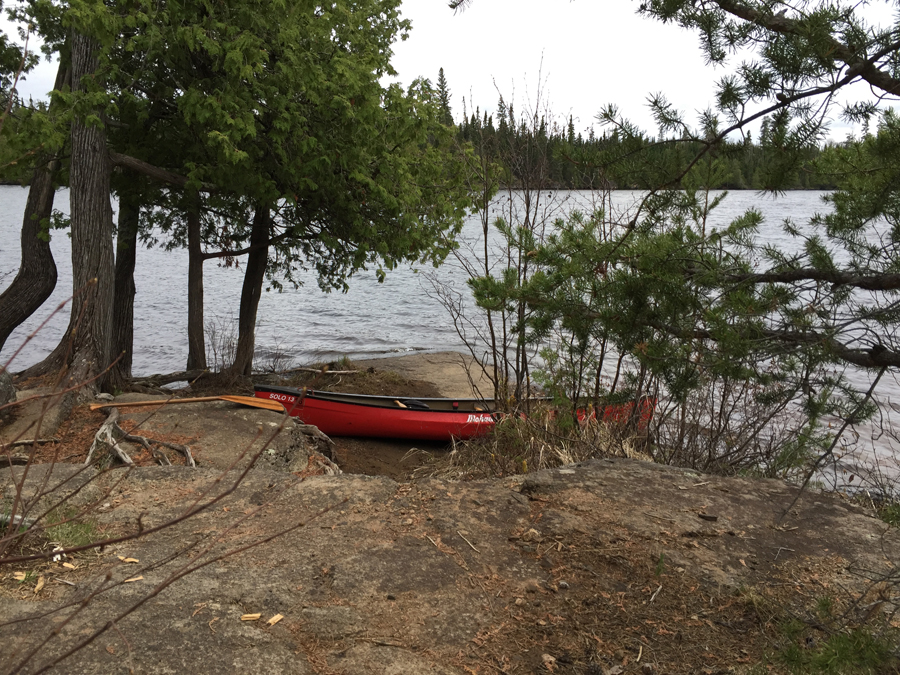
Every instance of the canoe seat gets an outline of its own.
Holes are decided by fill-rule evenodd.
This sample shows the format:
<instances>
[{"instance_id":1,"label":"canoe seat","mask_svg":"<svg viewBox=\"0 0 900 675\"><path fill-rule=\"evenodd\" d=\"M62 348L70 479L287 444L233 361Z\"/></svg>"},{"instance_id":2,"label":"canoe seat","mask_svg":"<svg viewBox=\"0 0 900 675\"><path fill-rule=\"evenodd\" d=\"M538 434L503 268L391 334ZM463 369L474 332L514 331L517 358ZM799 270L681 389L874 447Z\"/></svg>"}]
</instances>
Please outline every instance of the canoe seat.
<instances>
[{"instance_id":1,"label":"canoe seat","mask_svg":"<svg viewBox=\"0 0 900 675\"><path fill-rule=\"evenodd\" d=\"M413 399L403 399L402 401L405 406L409 409L414 410L430 410L429 406L425 403L421 401Z\"/></svg>"}]
</instances>

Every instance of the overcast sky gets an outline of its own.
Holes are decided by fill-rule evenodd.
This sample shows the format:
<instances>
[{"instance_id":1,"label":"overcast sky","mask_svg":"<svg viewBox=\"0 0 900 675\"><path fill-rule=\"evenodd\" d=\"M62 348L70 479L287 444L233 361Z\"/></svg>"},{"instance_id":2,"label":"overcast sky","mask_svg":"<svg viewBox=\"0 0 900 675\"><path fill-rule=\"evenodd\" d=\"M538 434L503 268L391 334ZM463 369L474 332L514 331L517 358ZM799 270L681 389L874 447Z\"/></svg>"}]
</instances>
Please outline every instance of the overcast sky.
<instances>
[{"instance_id":1,"label":"overcast sky","mask_svg":"<svg viewBox=\"0 0 900 675\"><path fill-rule=\"evenodd\" d=\"M595 116L605 104L615 103L623 114L651 134L657 131L646 106L647 96L661 92L693 122L697 112L712 106L715 81L727 71L705 65L696 34L636 15L638 0L476 0L466 11L454 13L444 0L403 0L401 11L413 24L408 40L396 43L393 63L404 86L420 75L436 82L439 68L443 67L452 95L454 119L461 120L464 97L470 113L475 105L493 114L501 93L519 112L539 106L542 113L548 109L563 122L573 115L577 132L596 124ZM41 95L52 87L56 67L45 63L18 88L25 97ZM849 128L835 120L829 136L842 141ZM890 3L877 3L873 10L890 17Z\"/></svg>"},{"instance_id":2,"label":"overcast sky","mask_svg":"<svg viewBox=\"0 0 900 675\"><path fill-rule=\"evenodd\" d=\"M435 81L442 66L452 93L453 114L457 121L461 118L463 96L471 113L471 102L494 113L501 92L507 101L515 95L516 109L522 111L527 100L533 108L540 88L543 101L561 119L573 114L577 131L586 130L604 104L615 103L624 114L654 133L656 128L645 106L648 95L662 91L681 110L690 112L711 106L716 72L704 65L696 37L686 31L636 16L637 2L628 0L476 0L467 10L454 14L443 0L403 0L402 13L414 24L408 40L397 44L393 62L404 85L419 74Z\"/></svg>"}]
</instances>

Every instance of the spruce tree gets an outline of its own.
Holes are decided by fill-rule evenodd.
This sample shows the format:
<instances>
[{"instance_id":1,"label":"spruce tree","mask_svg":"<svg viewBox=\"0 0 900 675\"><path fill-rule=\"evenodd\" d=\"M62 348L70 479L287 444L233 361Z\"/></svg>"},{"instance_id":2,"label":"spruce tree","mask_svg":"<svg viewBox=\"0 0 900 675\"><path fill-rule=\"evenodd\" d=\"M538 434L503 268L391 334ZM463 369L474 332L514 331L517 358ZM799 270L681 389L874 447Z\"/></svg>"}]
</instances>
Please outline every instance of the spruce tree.
<instances>
[{"instance_id":1,"label":"spruce tree","mask_svg":"<svg viewBox=\"0 0 900 675\"><path fill-rule=\"evenodd\" d=\"M440 111L439 119L442 124L452 127L454 123L451 110L450 100L451 96L443 68L441 67L439 71L437 83L438 96Z\"/></svg>"}]
</instances>

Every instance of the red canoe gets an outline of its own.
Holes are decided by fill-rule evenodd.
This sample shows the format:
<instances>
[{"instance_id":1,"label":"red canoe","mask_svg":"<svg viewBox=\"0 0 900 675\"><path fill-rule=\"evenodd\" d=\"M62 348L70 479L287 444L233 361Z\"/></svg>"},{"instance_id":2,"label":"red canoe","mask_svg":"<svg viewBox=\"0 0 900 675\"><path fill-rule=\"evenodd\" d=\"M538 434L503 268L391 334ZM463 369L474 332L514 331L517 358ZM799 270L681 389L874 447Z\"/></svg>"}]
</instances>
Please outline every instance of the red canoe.
<instances>
[{"instance_id":1,"label":"red canoe","mask_svg":"<svg viewBox=\"0 0 900 675\"><path fill-rule=\"evenodd\" d=\"M490 432L499 418L494 401L474 398L412 398L350 394L309 390L302 392L298 389L261 385L255 385L255 397L281 402L290 415L317 427L326 435L397 438L448 441L452 438L465 439L484 435ZM636 417L638 430L644 430L651 420L656 404L656 399L644 398L636 403L610 404L597 409L578 410L578 420L583 423L588 419L622 423Z\"/></svg>"},{"instance_id":2,"label":"red canoe","mask_svg":"<svg viewBox=\"0 0 900 675\"><path fill-rule=\"evenodd\" d=\"M304 393L297 389L257 385L254 396L280 402L291 416L299 417L304 423L314 425L327 435L399 438L448 441L453 437L460 439L471 438L489 433L494 427L493 402L479 399L412 398L348 394L308 390Z\"/></svg>"}]
</instances>

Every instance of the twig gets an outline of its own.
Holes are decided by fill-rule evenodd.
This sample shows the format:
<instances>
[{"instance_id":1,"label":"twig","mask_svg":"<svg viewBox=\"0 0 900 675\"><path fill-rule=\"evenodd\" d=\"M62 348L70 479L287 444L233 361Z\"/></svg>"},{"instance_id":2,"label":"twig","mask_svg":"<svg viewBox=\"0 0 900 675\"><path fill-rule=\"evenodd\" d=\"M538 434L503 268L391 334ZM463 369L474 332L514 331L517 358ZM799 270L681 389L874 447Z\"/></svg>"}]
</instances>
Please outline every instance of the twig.
<instances>
[{"instance_id":1,"label":"twig","mask_svg":"<svg viewBox=\"0 0 900 675\"><path fill-rule=\"evenodd\" d=\"M791 552L795 552L795 550L790 548L784 547L778 547L774 561L777 561L778 558L781 552L781 551L785 550Z\"/></svg>"},{"instance_id":2,"label":"twig","mask_svg":"<svg viewBox=\"0 0 900 675\"><path fill-rule=\"evenodd\" d=\"M648 603L652 603L655 599L661 590L663 586L659 585L655 592L652 595Z\"/></svg>"},{"instance_id":3,"label":"twig","mask_svg":"<svg viewBox=\"0 0 900 675\"><path fill-rule=\"evenodd\" d=\"M480 553L480 552L463 534L459 531L457 531L457 533L475 552Z\"/></svg>"},{"instance_id":4,"label":"twig","mask_svg":"<svg viewBox=\"0 0 900 675\"><path fill-rule=\"evenodd\" d=\"M356 374L360 372L359 370L334 370L320 369L305 367L297 367L283 371L279 374L288 374L298 372L307 372L321 374L335 375Z\"/></svg>"},{"instance_id":5,"label":"twig","mask_svg":"<svg viewBox=\"0 0 900 675\"><path fill-rule=\"evenodd\" d=\"M397 642L390 642L384 639L379 638L357 637L355 639L359 641L363 641L372 643L381 646L396 647L401 648L405 648L404 644Z\"/></svg>"}]
</instances>

